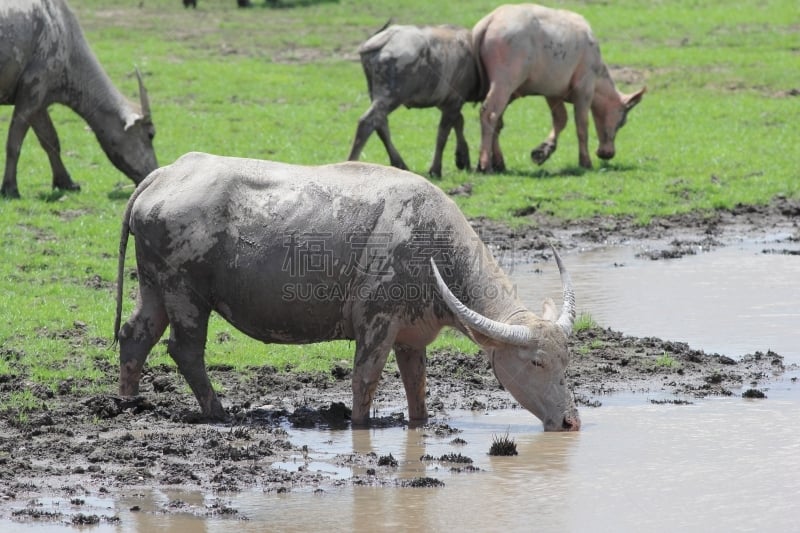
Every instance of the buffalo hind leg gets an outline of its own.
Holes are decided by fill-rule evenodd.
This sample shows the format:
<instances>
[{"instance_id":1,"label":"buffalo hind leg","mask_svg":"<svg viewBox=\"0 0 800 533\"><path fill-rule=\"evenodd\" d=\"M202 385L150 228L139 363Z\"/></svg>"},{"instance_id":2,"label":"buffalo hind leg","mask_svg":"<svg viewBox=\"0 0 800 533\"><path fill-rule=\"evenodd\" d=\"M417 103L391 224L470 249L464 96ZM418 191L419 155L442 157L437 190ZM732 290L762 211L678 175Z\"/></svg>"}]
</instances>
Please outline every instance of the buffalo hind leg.
<instances>
[{"instance_id":1,"label":"buffalo hind leg","mask_svg":"<svg viewBox=\"0 0 800 533\"><path fill-rule=\"evenodd\" d=\"M453 119L449 110L445 108L441 110L440 121L438 127L433 161L432 162L428 172L431 177L441 177L442 161L443 153L450 131L453 127Z\"/></svg>"},{"instance_id":2,"label":"buffalo hind leg","mask_svg":"<svg viewBox=\"0 0 800 533\"><path fill-rule=\"evenodd\" d=\"M359 120L355 138L348 158L351 162L358 160L363 149L369 137L373 131L377 132L389 156L391 165L405 170L407 167L399 153L392 143L388 125L388 114L392 112L398 106L394 104L387 106L380 99L372 102L369 108Z\"/></svg>"},{"instance_id":3,"label":"buffalo hind leg","mask_svg":"<svg viewBox=\"0 0 800 533\"><path fill-rule=\"evenodd\" d=\"M121 396L135 396L139 394L139 384L144 363L149 353L162 336L168 324L168 318L160 294L145 283L141 283L136 308L131 316L123 325L118 333L120 348L120 369L119 392Z\"/></svg>"},{"instance_id":4,"label":"buffalo hind leg","mask_svg":"<svg viewBox=\"0 0 800 533\"><path fill-rule=\"evenodd\" d=\"M455 161L456 167L460 170L471 170L471 164L468 144L464 135L464 120L463 115L460 110L454 120L454 128L456 135L457 142L455 154Z\"/></svg>"},{"instance_id":5,"label":"buffalo hind leg","mask_svg":"<svg viewBox=\"0 0 800 533\"><path fill-rule=\"evenodd\" d=\"M397 363L406 394L409 410L409 420L414 422L427 420L428 416L425 399L426 395L426 348L415 348L405 345L395 344L394 349Z\"/></svg>"},{"instance_id":6,"label":"buffalo hind leg","mask_svg":"<svg viewBox=\"0 0 800 533\"><path fill-rule=\"evenodd\" d=\"M504 156L499 141L499 137L504 125L503 115L501 115L497 123L492 141L492 167L495 172L505 172L506 168L504 160Z\"/></svg>"},{"instance_id":7,"label":"buffalo hind leg","mask_svg":"<svg viewBox=\"0 0 800 533\"><path fill-rule=\"evenodd\" d=\"M455 163L457 168L461 170L470 168L469 148L463 133L464 121L460 106L449 106L440 108L441 112L441 116L437 132L437 136L434 157L433 161L429 170L429 175L433 177L441 177L442 162L444 149L451 130L455 130L457 142L455 152Z\"/></svg>"},{"instance_id":8,"label":"buffalo hind leg","mask_svg":"<svg viewBox=\"0 0 800 533\"><path fill-rule=\"evenodd\" d=\"M403 159L392 142L388 124L388 118L385 118L384 122L376 127L376 132L383 143L390 159L390 164L395 167L406 171L408 168Z\"/></svg>"},{"instance_id":9,"label":"buffalo hind leg","mask_svg":"<svg viewBox=\"0 0 800 533\"><path fill-rule=\"evenodd\" d=\"M368 425L372 404L382 371L388 358L393 342L393 336L375 340L356 339L356 351L352 383L353 400L351 421L354 427Z\"/></svg>"},{"instance_id":10,"label":"buffalo hind leg","mask_svg":"<svg viewBox=\"0 0 800 533\"><path fill-rule=\"evenodd\" d=\"M48 157L53 173L53 179L52 184L54 188L65 190L80 190L80 185L72 180L65 167L62 161L60 153L61 152L60 143L57 133L50 117L46 110L42 110L31 116L31 125L41 145Z\"/></svg>"},{"instance_id":11,"label":"buffalo hind leg","mask_svg":"<svg viewBox=\"0 0 800 533\"><path fill-rule=\"evenodd\" d=\"M19 101L14 108L8 132L6 147L6 159L4 175L2 185L0 188L0 196L11 198L20 198L16 177L18 161L20 156L22 144L29 128L30 118L24 110L24 105Z\"/></svg>"},{"instance_id":12,"label":"buffalo hind leg","mask_svg":"<svg viewBox=\"0 0 800 533\"><path fill-rule=\"evenodd\" d=\"M566 107L563 100L555 98L547 98L547 102L550 108L551 112L553 127L547 138L537 147L531 151L531 158L534 163L541 165L556 151L558 137L565 127L568 119Z\"/></svg>"},{"instance_id":13,"label":"buffalo hind leg","mask_svg":"<svg viewBox=\"0 0 800 533\"><path fill-rule=\"evenodd\" d=\"M211 420L222 421L228 418L217 395L212 386L206 370L204 355L208 323L210 311L206 309L197 309L197 313L192 316L191 323L185 323L171 315L171 333L168 348L169 353L176 363L180 372L186 380L200 405L203 416Z\"/></svg>"},{"instance_id":14,"label":"buffalo hind leg","mask_svg":"<svg viewBox=\"0 0 800 533\"><path fill-rule=\"evenodd\" d=\"M511 93L505 88L498 84L492 82L480 111L481 133L481 144L479 157L478 170L483 172L502 171L504 166L502 159L502 153L498 154L493 153L499 149L499 134L502 127L502 116L511 99Z\"/></svg>"},{"instance_id":15,"label":"buffalo hind leg","mask_svg":"<svg viewBox=\"0 0 800 533\"><path fill-rule=\"evenodd\" d=\"M376 121L380 119L381 113L374 102L373 102L366 112L360 117L348 160L353 161L357 161L367 141L375 128Z\"/></svg>"}]
</instances>

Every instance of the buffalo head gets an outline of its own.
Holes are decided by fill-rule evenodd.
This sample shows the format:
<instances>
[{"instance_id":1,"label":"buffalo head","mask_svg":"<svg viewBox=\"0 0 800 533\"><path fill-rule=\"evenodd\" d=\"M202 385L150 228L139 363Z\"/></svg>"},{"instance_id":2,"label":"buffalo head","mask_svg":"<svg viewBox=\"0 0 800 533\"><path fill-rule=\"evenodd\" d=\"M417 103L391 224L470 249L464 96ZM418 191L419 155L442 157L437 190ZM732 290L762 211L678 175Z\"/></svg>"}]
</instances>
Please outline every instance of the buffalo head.
<instances>
[{"instance_id":1,"label":"buffalo head","mask_svg":"<svg viewBox=\"0 0 800 533\"><path fill-rule=\"evenodd\" d=\"M512 324L493 320L466 307L448 288L432 260L431 262L437 285L445 303L458 319L471 338L482 347L488 356L497 379L518 402L541 420L546 431L577 431L580 427L580 420L571 393L566 384L565 371L569 361L568 339L575 319L575 300L570 278L554 249L555 256L562 278L564 301L561 315L557 317L554 303L549 299L545 301L542 318L529 311L516 314Z\"/></svg>"},{"instance_id":2,"label":"buffalo head","mask_svg":"<svg viewBox=\"0 0 800 533\"><path fill-rule=\"evenodd\" d=\"M140 111L129 110L125 116L115 117L109 119L104 127L95 131L98 140L111 162L138 185L150 173L158 167L153 144L155 129L151 116L148 95L140 74L137 68L136 72L139 86L140 102Z\"/></svg>"},{"instance_id":3,"label":"buffalo head","mask_svg":"<svg viewBox=\"0 0 800 533\"><path fill-rule=\"evenodd\" d=\"M600 99L592 104L592 112L599 142L599 146L596 155L603 160L611 160L615 155L615 148L614 143L617 132L625 125L628 112L633 109L641 100L647 88L643 88L630 95L619 94L619 99L609 100Z\"/></svg>"}]
</instances>

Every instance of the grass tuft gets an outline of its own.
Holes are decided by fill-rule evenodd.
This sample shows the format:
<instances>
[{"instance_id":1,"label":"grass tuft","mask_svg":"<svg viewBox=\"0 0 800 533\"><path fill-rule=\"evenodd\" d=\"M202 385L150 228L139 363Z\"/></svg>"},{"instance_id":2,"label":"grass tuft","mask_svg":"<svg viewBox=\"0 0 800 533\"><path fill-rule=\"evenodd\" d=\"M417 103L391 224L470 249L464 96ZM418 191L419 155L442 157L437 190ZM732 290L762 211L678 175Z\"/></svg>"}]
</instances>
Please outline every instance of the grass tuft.
<instances>
[{"instance_id":1,"label":"grass tuft","mask_svg":"<svg viewBox=\"0 0 800 533\"><path fill-rule=\"evenodd\" d=\"M489 451L489 455L494 456L514 456L518 454L516 444L513 438L510 438L508 432L504 435L499 436L497 435L493 435L493 441Z\"/></svg>"}]
</instances>

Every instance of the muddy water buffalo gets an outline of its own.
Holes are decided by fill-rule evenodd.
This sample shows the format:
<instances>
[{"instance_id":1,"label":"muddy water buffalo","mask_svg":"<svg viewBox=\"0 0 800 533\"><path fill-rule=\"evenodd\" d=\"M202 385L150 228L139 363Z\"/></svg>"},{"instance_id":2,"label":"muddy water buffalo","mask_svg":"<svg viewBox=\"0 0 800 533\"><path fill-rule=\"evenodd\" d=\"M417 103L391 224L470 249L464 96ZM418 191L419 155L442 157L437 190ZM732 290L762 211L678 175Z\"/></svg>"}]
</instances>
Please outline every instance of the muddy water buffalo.
<instances>
[{"instance_id":1,"label":"muddy water buffalo","mask_svg":"<svg viewBox=\"0 0 800 533\"><path fill-rule=\"evenodd\" d=\"M59 138L46 109L55 102L66 105L77 113L88 123L111 162L137 184L157 166L152 141L155 131L151 120L147 93L139 76L140 107L129 102L113 85L89 47L77 20L64 0L1 0L0 9L0 104L14 105L6 146L6 163L0 195L18 198L17 165L25 135L31 127L49 159L53 174L53 187L71 190L79 189L79 185L72 180L61 159Z\"/></svg>"},{"instance_id":2,"label":"muddy water buffalo","mask_svg":"<svg viewBox=\"0 0 800 533\"><path fill-rule=\"evenodd\" d=\"M428 26L424 27L392 25L381 30L361 45L359 51L368 86L371 104L359 121L349 158L352 162L357 159L373 130L377 132L387 151L392 165L402 169L408 168L391 140L387 116L402 104L410 108L437 107L441 112L433 161L429 170L430 175L440 177L443 151L451 129L455 130L457 141L455 156L457 169L470 168L469 148L463 133L464 120L461 111L464 102L476 102L481 100L478 69L472 50L469 30L450 26Z\"/></svg>"},{"instance_id":3,"label":"muddy water buffalo","mask_svg":"<svg viewBox=\"0 0 800 533\"><path fill-rule=\"evenodd\" d=\"M168 350L191 387L206 417L223 420L225 412L211 385L203 362L209 316L213 310L247 335L267 343L301 344L339 339L355 340L352 423L365 424L386 359L393 348L407 396L410 420L426 419L426 347L445 325L460 329L484 349L501 384L526 408L542 420L546 430L577 430L581 424L564 376L569 357L567 342L575 315L574 293L567 273L556 255L563 282L564 302L560 316L549 298L541 318L521 305L510 282L454 203L439 189L417 175L388 167L353 162L313 167L191 153L148 176L130 198L123 218L119 260L115 335L120 345L120 394L138 395L140 375L148 353L170 324ZM129 232L135 236L139 288L136 309L120 329L124 262Z\"/></svg>"},{"instance_id":4,"label":"muddy water buffalo","mask_svg":"<svg viewBox=\"0 0 800 533\"><path fill-rule=\"evenodd\" d=\"M503 170L504 165L498 142L504 109L513 99L528 95L541 95L546 98L552 114L553 128L545 141L531 152L533 162L543 164L556 149L558 136L567 123L566 101L573 104L579 147L579 165L587 169L593 165L587 147L588 135L588 114L591 109L599 141L598 158L609 159L615 156L614 140L616 133L625 123L628 112L641 101L645 88L629 95L622 94L617 89L601 56L599 46L586 20L576 13L529 4L500 6L477 23L472 32L474 49L479 61L483 83L489 86L481 111L481 139L479 169L484 171Z\"/></svg>"}]
</instances>

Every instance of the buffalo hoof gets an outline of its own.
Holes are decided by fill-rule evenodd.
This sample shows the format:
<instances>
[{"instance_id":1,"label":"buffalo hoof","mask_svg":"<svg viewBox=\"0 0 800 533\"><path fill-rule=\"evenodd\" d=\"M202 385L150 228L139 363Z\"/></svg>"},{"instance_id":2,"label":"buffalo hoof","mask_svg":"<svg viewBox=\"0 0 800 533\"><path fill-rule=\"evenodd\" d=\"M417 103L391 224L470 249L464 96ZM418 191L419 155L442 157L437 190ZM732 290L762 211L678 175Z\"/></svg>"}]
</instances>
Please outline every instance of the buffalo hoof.
<instances>
[{"instance_id":1,"label":"buffalo hoof","mask_svg":"<svg viewBox=\"0 0 800 533\"><path fill-rule=\"evenodd\" d=\"M506 167L504 161L501 160L490 165L478 165L477 170L478 172L487 174L498 173L502 173L506 171Z\"/></svg>"},{"instance_id":2,"label":"buffalo hoof","mask_svg":"<svg viewBox=\"0 0 800 533\"><path fill-rule=\"evenodd\" d=\"M538 165L542 165L552 154L556 149L555 145L548 143L543 143L539 146L530 152L531 157L532 161Z\"/></svg>"},{"instance_id":3,"label":"buffalo hoof","mask_svg":"<svg viewBox=\"0 0 800 533\"><path fill-rule=\"evenodd\" d=\"M17 188L7 188L3 187L0 191L0 196L10 199L19 199L20 195Z\"/></svg>"},{"instance_id":4,"label":"buffalo hoof","mask_svg":"<svg viewBox=\"0 0 800 533\"><path fill-rule=\"evenodd\" d=\"M204 412L198 415L198 421L207 422L218 423L222 423L226 422L230 420L230 415L223 409L218 410L214 410L208 413Z\"/></svg>"},{"instance_id":5,"label":"buffalo hoof","mask_svg":"<svg viewBox=\"0 0 800 533\"><path fill-rule=\"evenodd\" d=\"M65 191L80 191L81 187L79 183L71 181L65 184L54 184L53 188Z\"/></svg>"},{"instance_id":6,"label":"buffalo hoof","mask_svg":"<svg viewBox=\"0 0 800 533\"><path fill-rule=\"evenodd\" d=\"M469 170L471 166L470 161L469 153L466 151L462 152L460 151L456 151L455 159L455 163L456 167L460 170Z\"/></svg>"},{"instance_id":7,"label":"buffalo hoof","mask_svg":"<svg viewBox=\"0 0 800 533\"><path fill-rule=\"evenodd\" d=\"M439 179L441 178L441 169L435 169L432 167L428 172L429 177Z\"/></svg>"}]
</instances>

